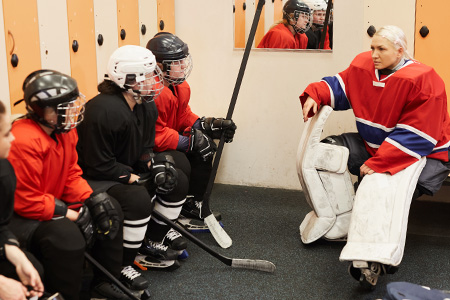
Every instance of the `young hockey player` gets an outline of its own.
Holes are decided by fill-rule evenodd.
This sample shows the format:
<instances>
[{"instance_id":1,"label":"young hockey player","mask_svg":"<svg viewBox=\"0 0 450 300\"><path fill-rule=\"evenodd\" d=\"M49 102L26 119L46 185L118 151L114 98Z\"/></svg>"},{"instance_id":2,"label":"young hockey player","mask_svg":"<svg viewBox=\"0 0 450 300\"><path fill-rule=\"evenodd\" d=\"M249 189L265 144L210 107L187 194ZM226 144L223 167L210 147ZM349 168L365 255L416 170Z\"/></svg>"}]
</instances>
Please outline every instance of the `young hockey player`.
<instances>
[{"instance_id":1,"label":"young hockey player","mask_svg":"<svg viewBox=\"0 0 450 300\"><path fill-rule=\"evenodd\" d=\"M450 123L444 82L433 69L412 59L407 52L406 39L402 30L395 26L384 26L376 32L371 43L371 51L358 54L348 68L334 76L325 78L320 82L310 84L300 97L303 108L303 117L305 121L318 111L319 106L329 105L335 110L344 110L352 108L356 118L357 133L347 133L337 136L332 136L313 146L318 158L321 148L330 150L346 147L349 151L347 164L349 172L362 178L356 193L354 204L352 195L344 195L343 189L332 191L337 185L329 185L328 195L334 195L327 206L334 201L339 202L334 205L335 211L346 205L343 199L347 198L351 213L345 222L339 221L340 217L321 209L329 202L314 196L321 187L315 186L309 197L316 208L304 221L301 226L302 240L311 242L322 236L328 237L340 230L343 237L348 232L347 244L340 255L341 260L352 261L349 270L352 276L366 286L374 287L379 275L395 271L402 258L406 234L406 225L411 199L422 194L432 195L439 190L450 171L449 155L450 135ZM336 168L327 173L327 163L317 161L322 164L319 174L334 173L326 182L331 183L343 173ZM309 175L305 173L304 178L311 187ZM328 227L326 219L336 223ZM335 155L336 160L343 155Z\"/></svg>"},{"instance_id":2,"label":"young hockey player","mask_svg":"<svg viewBox=\"0 0 450 300\"><path fill-rule=\"evenodd\" d=\"M260 42L257 47L262 48L296 49L307 49L308 39L305 33L311 26L311 10L302 0L287 0L283 7L283 19L266 33Z\"/></svg>"},{"instance_id":3,"label":"young hockey player","mask_svg":"<svg viewBox=\"0 0 450 300\"><path fill-rule=\"evenodd\" d=\"M43 274L42 267L31 254L27 253L33 261L33 264L29 260L19 247L19 243L17 239L8 227L9 222L13 214L14 204L14 195L16 184L16 179L14 170L7 158L14 136L11 132L11 128L10 119L6 111L4 104L0 100L0 299L8 300L17 299L24 300L28 297L38 296L42 296L44 289L40 276L34 265L38 266ZM32 287L29 291L27 287Z\"/></svg>"},{"instance_id":4,"label":"young hockey player","mask_svg":"<svg viewBox=\"0 0 450 300\"><path fill-rule=\"evenodd\" d=\"M192 61L187 44L175 35L165 32L159 32L147 44L147 48L152 51L163 73L164 87L161 94L155 101L158 112L158 118L156 124L155 152L168 151L177 153L183 161L188 161L190 171L188 196L180 214L186 218L199 220L203 223L201 213L202 201L210 176L212 168L212 159L217 147L212 139L219 139L223 133L226 142L232 142L236 128L233 120L200 117L191 111L189 104L190 98L190 87L186 80L192 69ZM190 223L186 223L188 229L196 228L202 230L206 230L207 226L200 224L190 227ZM216 213L216 218L220 219L220 214Z\"/></svg>"},{"instance_id":5,"label":"young hockey player","mask_svg":"<svg viewBox=\"0 0 450 300\"><path fill-rule=\"evenodd\" d=\"M124 212L124 251L128 261L134 260L138 251L148 257L137 260L146 267L169 267L176 268L180 264L176 261L179 253L186 249L187 243L182 236L154 217L150 218L153 198L155 209L173 221L177 219L187 192L187 177L179 164L175 167L174 157L168 153L154 154L153 149L155 134L155 124L158 113L154 102L163 88L161 72L157 66L154 55L147 48L131 45L126 45L115 50L109 60L105 80L98 86L99 94L87 103L84 121L78 128L79 139L77 147L81 167L87 180L94 185L103 184L108 193L120 203ZM150 174L150 182L143 187L141 176L144 172ZM142 243L146 234L149 238Z\"/></svg>"},{"instance_id":6,"label":"young hockey player","mask_svg":"<svg viewBox=\"0 0 450 300\"><path fill-rule=\"evenodd\" d=\"M79 298L82 281L86 247L92 247L92 255L112 274L131 287L146 288L148 283L139 273L130 275L127 267L122 264L122 213L118 204L114 199L110 199L105 193L93 194L90 186L81 176L82 172L77 163L78 158L76 150L77 132L73 129L82 121L85 101L79 92L76 81L68 76L52 70L40 70L32 73L26 78L23 85L24 99L28 113L25 117L14 122L12 128L15 140L8 158L14 168L17 178L17 188L15 194L15 214L12 219L10 228L15 233L22 245L31 251L43 265L45 272L44 281L48 292L60 292L66 300ZM95 293L105 297L117 299L127 299L126 295L122 292L102 273L98 272L94 277L93 288Z\"/></svg>"},{"instance_id":7,"label":"young hockey player","mask_svg":"<svg viewBox=\"0 0 450 300\"><path fill-rule=\"evenodd\" d=\"M312 12L312 23L310 28L305 33L308 39L307 49L319 49L323 31L327 8L327 4L325 0L305 0L305 2L310 8ZM325 36L323 49L327 50L331 50L330 43L329 32L329 28L327 28L326 36Z\"/></svg>"}]
</instances>

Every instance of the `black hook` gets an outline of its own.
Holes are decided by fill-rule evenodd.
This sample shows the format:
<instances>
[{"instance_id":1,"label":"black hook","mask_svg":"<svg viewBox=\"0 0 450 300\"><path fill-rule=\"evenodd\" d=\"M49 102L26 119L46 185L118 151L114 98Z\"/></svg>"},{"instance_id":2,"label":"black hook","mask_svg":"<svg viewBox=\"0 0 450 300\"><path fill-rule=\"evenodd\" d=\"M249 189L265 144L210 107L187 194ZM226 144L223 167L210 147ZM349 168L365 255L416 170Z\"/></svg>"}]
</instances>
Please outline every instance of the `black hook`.
<instances>
[{"instance_id":1,"label":"black hook","mask_svg":"<svg viewBox=\"0 0 450 300\"><path fill-rule=\"evenodd\" d=\"M164 30L165 25L163 20L160 20L159 26L160 30Z\"/></svg>"},{"instance_id":2,"label":"black hook","mask_svg":"<svg viewBox=\"0 0 450 300\"><path fill-rule=\"evenodd\" d=\"M367 30L367 34L371 37L373 37L374 33L375 35L376 29L373 25L370 25Z\"/></svg>"},{"instance_id":3,"label":"black hook","mask_svg":"<svg viewBox=\"0 0 450 300\"><path fill-rule=\"evenodd\" d=\"M429 33L429 28L428 30L427 26L422 26L419 32L422 37L425 38Z\"/></svg>"},{"instance_id":4,"label":"black hook","mask_svg":"<svg viewBox=\"0 0 450 300\"><path fill-rule=\"evenodd\" d=\"M147 34L146 33L146 28L145 24L142 24L141 29L142 36L143 35Z\"/></svg>"},{"instance_id":5,"label":"black hook","mask_svg":"<svg viewBox=\"0 0 450 300\"><path fill-rule=\"evenodd\" d=\"M99 34L97 40L99 46L103 46L102 45L104 41L103 36L102 34Z\"/></svg>"},{"instance_id":6,"label":"black hook","mask_svg":"<svg viewBox=\"0 0 450 300\"><path fill-rule=\"evenodd\" d=\"M74 40L72 44L72 48L74 52L77 52L79 48L79 45L77 40Z\"/></svg>"},{"instance_id":7,"label":"black hook","mask_svg":"<svg viewBox=\"0 0 450 300\"><path fill-rule=\"evenodd\" d=\"M243 5L243 10L246 10L246 2L244 2Z\"/></svg>"},{"instance_id":8,"label":"black hook","mask_svg":"<svg viewBox=\"0 0 450 300\"><path fill-rule=\"evenodd\" d=\"M120 34L121 39L124 40L126 36L126 31L123 29L121 29Z\"/></svg>"},{"instance_id":9,"label":"black hook","mask_svg":"<svg viewBox=\"0 0 450 300\"><path fill-rule=\"evenodd\" d=\"M12 54L11 61L11 63L14 68L17 67L19 60L17 55L16 54Z\"/></svg>"}]
</instances>

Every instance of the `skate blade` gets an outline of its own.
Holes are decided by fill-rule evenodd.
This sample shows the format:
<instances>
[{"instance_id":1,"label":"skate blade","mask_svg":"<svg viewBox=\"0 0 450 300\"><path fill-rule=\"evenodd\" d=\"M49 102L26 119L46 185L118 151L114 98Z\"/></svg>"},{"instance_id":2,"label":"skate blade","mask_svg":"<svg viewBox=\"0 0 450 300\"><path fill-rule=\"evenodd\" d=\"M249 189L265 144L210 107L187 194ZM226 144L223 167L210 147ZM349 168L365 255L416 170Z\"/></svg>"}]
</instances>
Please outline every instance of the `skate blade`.
<instances>
[{"instance_id":1,"label":"skate blade","mask_svg":"<svg viewBox=\"0 0 450 300\"><path fill-rule=\"evenodd\" d=\"M193 233L209 233L210 231L208 227L204 222L200 220L187 218L183 217L180 216L177 221L177 222L187 230ZM219 224L222 228L224 227L223 223L219 220Z\"/></svg>"},{"instance_id":2,"label":"skate blade","mask_svg":"<svg viewBox=\"0 0 450 300\"><path fill-rule=\"evenodd\" d=\"M137 255L135 259L134 264L142 270L152 270L171 271L176 269L180 267L180 263L176 260L160 260L144 255Z\"/></svg>"}]
</instances>

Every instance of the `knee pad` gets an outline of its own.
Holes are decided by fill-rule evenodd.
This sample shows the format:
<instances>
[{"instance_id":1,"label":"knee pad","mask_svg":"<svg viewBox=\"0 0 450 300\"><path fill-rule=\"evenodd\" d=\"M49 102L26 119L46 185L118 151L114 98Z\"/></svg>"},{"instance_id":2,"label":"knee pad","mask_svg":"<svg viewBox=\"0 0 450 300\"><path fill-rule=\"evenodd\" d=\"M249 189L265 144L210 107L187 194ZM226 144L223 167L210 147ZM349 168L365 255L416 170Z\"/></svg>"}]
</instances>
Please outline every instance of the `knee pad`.
<instances>
[{"instance_id":1,"label":"knee pad","mask_svg":"<svg viewBox=\"0 0 450 300\"><path fill-rule=\"evenodd\" d=\"M322 237L332 240L340 239L346 236L347 234L354 197L354 191L350 176L347 170L347 163L349 152L347 148L339 145L335 145L332 141L332 137L325 143L320 142L320 137L325 123L332 110L330 106L323 106L317 114L311 119L307 123L302 135L298 149L297 160L297 171L301 185L307 201L313 210L307 214L300 226L300 233L303 243L310 243Z\"/></svg>"}]
</instances>

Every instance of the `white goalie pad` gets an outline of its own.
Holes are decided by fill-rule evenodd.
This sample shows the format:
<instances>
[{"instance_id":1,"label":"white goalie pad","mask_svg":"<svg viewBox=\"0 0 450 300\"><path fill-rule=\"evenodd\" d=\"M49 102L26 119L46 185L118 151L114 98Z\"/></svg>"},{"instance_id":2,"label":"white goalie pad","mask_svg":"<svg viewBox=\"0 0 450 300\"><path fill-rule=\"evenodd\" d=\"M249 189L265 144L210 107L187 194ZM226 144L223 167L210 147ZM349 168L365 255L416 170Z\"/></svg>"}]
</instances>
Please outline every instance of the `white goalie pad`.
<instances>
[{"instance_id":1,"label":"white goalie pad","mask_svg":"<svg viewBox=\"0 0 450 300\"><path fill-rule=\"evenodd\" d=\"M405 244L409 211L412 198L419 177L426 162L426 158L424 157L417 162L394 175L390 175L386 173L375 173L364 177L359 186L356 194L346 246L341 250L340 261L364 261L377 262L394 266L399 265L402 259Z\"/></svg>"},{"instance_id":2,"label":"white goalie pad","mask_svg":"<svg viewBox=\"0 0 450 300\"><path fill-rule=\"evenodd\" d=\"M347 170L347 163L349 151L346 147L328 144L320 142L321 134L325 123L332 111L331 106L323 106L317 114L307 122L300 141L297 156L297 171L301 185L307 201L313 210L307 214L300 226L300 233L302 242L306 244L313 242L322 237L332 240L341 239L347 235L350 219L354 196L354 190L350 175Z\"/></svg>"}]
</instances>

